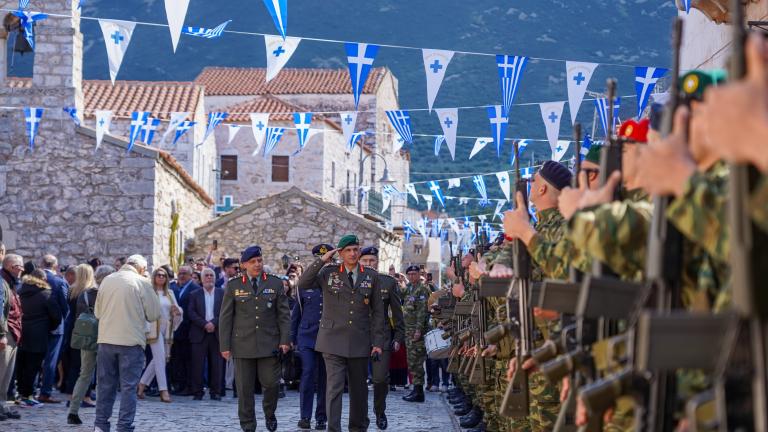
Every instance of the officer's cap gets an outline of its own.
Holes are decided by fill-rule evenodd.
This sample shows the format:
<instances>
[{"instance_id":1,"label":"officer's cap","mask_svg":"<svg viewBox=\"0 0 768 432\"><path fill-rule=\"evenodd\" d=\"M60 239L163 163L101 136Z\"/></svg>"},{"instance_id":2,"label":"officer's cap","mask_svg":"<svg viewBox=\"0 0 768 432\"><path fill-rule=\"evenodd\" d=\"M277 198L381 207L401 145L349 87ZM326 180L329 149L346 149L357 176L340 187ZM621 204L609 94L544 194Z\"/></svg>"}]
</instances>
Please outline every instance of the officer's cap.
<instances>
[{"instance_id":1,"label":"officer's cap","mask_svg":"<svg viewBox=\"0 0 768 432\"><path fill-rule=\"evenodd\" d=\"M262 256L262 251L259 245L252 245L245 249L241 254L241 262L247 262L253 258Z\"/></svg>"},{"instance_id":2,"label":"officer's cap","mask_svg":"<svg viewBox=\"0 0 768 432\"><path fill-rule=\"evenodd\" d=\"M415 265L410 265L406 270L406 274L411 272L415 272L420 273L420 269L419 267Z\"/></svg>"},{"instance_id":3,"label":"officer's cap","mask_svg":"<svg viewBox=\"0 0 768 432\"><path fill-rule=\"evenodd\" d=\"M361 250L361 256L371 255L374 256L378 256L379 251L377 247L372 246L368 246L370 247L366 247Z\"/></svg>"},{"instance_id":4,"label":"officer's cap","mask_svg":"<svg viewBox=\"0 0 768 432\"><path fill-rule=\"evenodd\" d=\"M359 241L356 235L352 234L350 234L343 236L339 241L337 247L340 250L345 248L346 247L355 245L359 245Z\"/></svg>"},{"instance_id":5,"label":"officer's cap","mask_svg":"<svg viewBox=\"0 0 768 432\"><path fill-rule=\"evenodd\" d=\"M321 257L334 248L333 247L333 246L329 244L323 243L317 245L313 248L311 252L313 256Z\"/></svg>"}]
</instances>

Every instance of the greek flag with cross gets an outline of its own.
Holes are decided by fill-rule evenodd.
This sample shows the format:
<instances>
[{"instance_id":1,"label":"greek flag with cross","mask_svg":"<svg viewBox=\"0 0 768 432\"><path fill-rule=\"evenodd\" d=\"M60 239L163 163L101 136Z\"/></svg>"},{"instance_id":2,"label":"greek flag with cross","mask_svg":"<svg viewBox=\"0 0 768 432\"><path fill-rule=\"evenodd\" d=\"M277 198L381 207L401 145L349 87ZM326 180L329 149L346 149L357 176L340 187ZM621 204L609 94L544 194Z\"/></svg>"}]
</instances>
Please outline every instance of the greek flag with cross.
<instances>
[{"instance_id":1,"label":"greek flag with cross","mask_svg":"<svg viewBox=\"0 0 768 432\"><path fill-rule=\"evenodd\" d=\"M651 67L635 67L635 84L637 96L637 106L638 110L637 119L641 118L644 110L648 103L650 97L659 79L663 77L666 73L668 69Z\"/></svg>"},{"instance_id":2,"label":"greek flag with cross","mask_svg":"<svg viewBox=\"0 0 768 432\"><path fill-rule=\"evenodd\" d=\"M231 20L229 20L212 29L200 27L196 27L186 26L182 28L182 33L187 35L204 38L211 39L219 38L223 33L230 22L231 24Z\"/></svg>"},{"instance_id":3,"label":"greek flag with cross","mask_svg":"<svg viewBox=\"0 0 768 432\"><path fill-rule=\"evenodd\" d=\"M178 140L194 126L197 122L184 120L180 122L176 128L175 134L173 142L173 146L176 146Z\"/></svg>"},{"instance_id":4,"label":"greek flag with cross","mask_svg":"<svg viewBox=\"0 0 768 432\"><path fill-rule=\"evenodd\" d=\"M264 159L272 152L279 142L284 133L285 129L278 127L271 127L267 128L266 139L266 144L264 148Z\"/></svg>"},{"instance_id":5,"label":"greek flag with cross","mask_svg":"<svg viewBox=\"0 0 768 432\"><path fill-rule=\"evenodd\" d=\"M128 144L127 152L131 151L137 138L138 138L142 131L149 117L150 113L143 111L139 111L131 113L131 120L129 132L129 146Z\"/></svg>"},{"instance_id":6,"label":"greek flag with cross","mask_svg":"<svg viewBox=\"0 0 768 432\"><path fill-rule=\"evenodd\" d=\"M473 178L473 182L481 197L480 205L483 206L489 204L486 186L482 175L474 175Z\"/></svg>"},{"instance_id":7,"label":"greek flag with cross","mask_svg":"<svg viewBox=\"0 0 768 432\"><path fill-rule=\"evenodd\" d=\"M442 195L440 187L437 181L430 181L429 184L429 189L433 192L435 196L442 206L444 209L445 205L445 201Z\"/></svg>"},{"instance_id":8,"label":"greek flag with cross","mask_svg":"<svg viewBox=\"0 0 768 432\"><path fill-rule=\"evenodd\" d=\"M228 113L224 112L211 112L208 116L208 125L206 131L202 140L199 145L203 144L219 124L220 124L228 117Z\"/></svg>"},{"instance_id":9,"label":"greek flag with cross","mask_svg":"<svg viewBox=\"0 0 768 432\"><path fill-rule=\"evenodd\" d=\"M122 63L124 55L128 48L136 23L134 22L100 19L99 21L106 47L111 81L114 84L117 75Z\"/></svg>"},{"instance_id":10,"label":"greek flag with cross","mask_svg":"<svg viewBox=\"0 0 768 432\"><path fill-rule=\"evenodd\" d=\"M44 108L28 107L23 109L25 119L26 129L25 127L29 140L29 149L31 153L34 149L34 142L38 132L40 123L44 112Z\"/></svg>"},{"instance_id":11,"label":"greek flag with cross","mask_svg":"<svg viewBox=\"0 0 768 432\"><path fill-rule=\"evenodd\" d=\"M590 134L586 133L584 137L581 145L580 154L580 160L583 161L588 154L592 145L592 140Z\"/></svg>"},{"instance_id":12,"label":"greek flag with cross","mask_svg":"<svg viewBox=\"0 0 768 432\"><path fill-rule=\"evenodd\" d=\"M299 148L296 153L300 152L305 147L307 140L312 119L312 112L306 113L294 113L294 120L298 137L299 143Z\"/></svg>"},{"instance_id":13,"label":"greek flag with cross","mask_svg":"<svg viewBox=\"0 0 768 432\"><path fill-rule=\"evenodd\" d=\"M520 79L527 63L527 57L502 55L496 55L502 95L503 105L505 110L504 113L508 117L515 97L517 92Z\"/></svg>"},{"instance_id":14,"label":"greek flag with cross","mask_svg":"<svg viewBox=\"0 0 768 432\"><path fill-rule=\"evenodd\" d=\"M607 136L609 132L607 123L608 121L608 114L609 104L606 98L599 98L594 101L596 110L597 110L603 130L606 136ZM613 130L620 121L619 116L619 111L621 99L620 97L616 97L614 101L613 120L611 130Z\"/></svg>"},{"instance_id":15,"label":"greek flag with cross","mask_svg":"<svg viewBox=\"0 0 768 432\"><path fill-rule=\"evenodd\" d=\"M148 117L140 132L140 140L147 145L151 145L151 143L156 131L158 128L160 123L160 119L156 118Z\"/></svg>"},{"instance_id":16,"label":"greek flag with cross","mask_svg":"<svg viewBox=\"0 0 768 432\"><path fill-rule=\"evenodd\" d=\"M356 126L357 112L340 112L339 114L345 143L347 143L347 147L351 152L352 145L349 144L353 135Z\"/></svg>"},{"instance_id":17,"label":"greek flag with cross","mask_svg":"<svg viewBox=\"0 0 768 432\"><path fill-rule=\"evenodd\" d=\"M264 4L272 17L275 25L283 38L286 38L287 28L287 4L288 0L264 0Z\"/></svg>"},{"instance_id":18,"label":"greek flag with cross","mask_svg":"<svg viewBox=\"0 0 768 432\"><path fill-rule=\"evenodd\" d=\"M48 18L48 15L40 12L24 12L20 6L20 10L11 13L20 19L20 25L24 30L24 36L30 47L34 50L35 46L34 31L34 26L35 22Z\"/></svg>"},{"instance_id":19,"label":"greek flag with cross","mask_svg":"<svg viewBox=\"0 0 768 432\"><path fill-rule=\"evenodd\" d=\"M360 95L362 92L372 67L379 48L379 45L361 43L346 42L345 47L349 65L349 70L356 110L358 108Z\"/></svg>"},{"instance_id":20,"label":"greek flag with cross","mask_svg":"<svg viewBox=\"0 0 768 432\"><path fill-rule=\"evenodd\" d=\"M255 148L251 156L256 156L264 144L266 139L269 119L269 113L251 113L250 116L252 133L254 137L256 144Z\"/></svg>"},{"instance_id":21,"label":"greek flag with cross","mask_svg":"<svg viewBox=\"0 0 768 432\"><path fill-rule=\"evenodd\" d=\"M411 131L411 119L408 111L400 110L395 111L386 111L386 114L392 125L406 144L412 144L413 138Z\"/></svg>"},{"instance_id":22,"label":"greek flag with cross","mask_svg":"<svg viewBox=\"0 0 768 432\"><path fill-rule=\"evenodd\" d=\"M555 154L555 150L558 141L560 130L561 118L565 102L561 101L562 102L541 103L540 108L542 117L545 127L548 141L553 154Z\"/></svg>"},{"instance_id":23,"label":"greek flag with cross","mask_svg":"<svg viewBox=\"0 0 768 432\"><path fill-rule=\"evenodd\" d=\"M572 124L576 124L577 115L592 76L598 64L593 63L566 61L566 78L568 94L568 100L569 108Z\"/></svg>"},{"instance_id":24,"label":"greek flag with cross","mask_svg":"<svg viewBox=\"0 0 768 432\"><path fill-rule=\"evenodd\" d=\"M497 153L497 157L500 157L501 148L506 134L508 123L508 118L505 112L505 108L500 105L496 105L487 108L490 122L493 139L496 144Z\"/></svg>"},{"instance_id":25,"label":"greek flag with cross","mask_svg":"<svg viewBox=\"0 0 768 432\"><path fill-rule=\"evenodd\" d=\"M64 107L63 110L65 112L72 118L73 122L76 126L80 126L81 125L81 121L77 110L75 107Z\"/></svg>"}]
</instances>

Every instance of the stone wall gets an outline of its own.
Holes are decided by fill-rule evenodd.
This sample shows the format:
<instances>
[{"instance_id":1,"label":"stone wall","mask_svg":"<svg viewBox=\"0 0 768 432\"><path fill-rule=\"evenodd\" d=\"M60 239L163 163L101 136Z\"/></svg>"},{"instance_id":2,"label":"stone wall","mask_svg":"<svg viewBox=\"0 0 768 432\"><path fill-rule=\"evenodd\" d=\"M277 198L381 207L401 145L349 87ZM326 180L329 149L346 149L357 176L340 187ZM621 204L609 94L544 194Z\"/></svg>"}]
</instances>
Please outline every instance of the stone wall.
<instances>
[{"instance_id":1,"label":"stone wall","mask_svg":"<svg viewBox=\"0 0 768 432\"><path fill-rule=\"evenodd\" d=\"M228 255L237 257L244 248L252 244L258 244L262 247L265 263L275 272L282 272L281 258L284 254L290 256L298 255L305 265L312 261L311 252L312 247L320 243L330 243L335 245L340 237L348 233L356 233L364 245L376 245L381 251L381 269L387 269L390 264L400 265L401 241L399 237L381 229L378 225L351 213L338 206L323 201L296 188L257 200L213 221L207 225L196 230L195 243L197 248L193 253L196 257L205 255L207 246L217 239L220 250Z\"/></svg>"}]
</instances>

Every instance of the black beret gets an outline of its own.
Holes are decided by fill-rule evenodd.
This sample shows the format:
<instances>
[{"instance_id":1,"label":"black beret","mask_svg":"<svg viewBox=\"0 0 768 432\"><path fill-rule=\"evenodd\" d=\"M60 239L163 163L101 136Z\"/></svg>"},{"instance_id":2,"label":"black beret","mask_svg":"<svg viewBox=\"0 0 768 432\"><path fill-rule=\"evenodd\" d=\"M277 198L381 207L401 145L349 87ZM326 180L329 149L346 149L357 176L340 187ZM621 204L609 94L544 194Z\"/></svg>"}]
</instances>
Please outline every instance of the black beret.
<instances>
[{"instance_id":1,"label":"black beret","mask_svg":"<svg viewBox=\"0 0 768 432\"><path fill-rule=\"evenodd\" d=\"M333 249L333 246L329 244L323 243L316 245L312 250L312 255L320 257L324 255L329 251Z\"/></svg>"},{"instance_id":2,"label":"black beret","mask_svg":"<svg viewBox=\"0 0 768 432\"><path fill-rule=\"evenodd\" d=\"M572 181L572 175L569 169L562 164L551 160L545 162L539 172L540 176L557 189L560 190L570 185Z\"/></svg>"},{"instance_id":3,"label":"black beret","mask_svg":"<svg viewBox=\"0 0 768 432\"><path fill-rule=\"evenodd\" d=\"M369 255L378 256L379 251L378 248L377 248L373 246L369 246L362 249L360 255L363 256Z\"/></svg>"},{"instance_id":4,"label":"black beret","mask_svg":"<svg viewBox=\"0 0 768 432\"><path fill-rule=\"evenodd\" d=\"M419 267L415 265L411 265L406 269L406 273L415 272L420 272L420 267Z\"/></svg>"},{"instance_id":5,"label":"black beret","mask_svg":"<svg viewBox=\"0 0 768 432\"><path fill-rule=\"evenodd\" d=\"M238 263L238 260L235 258L225 258L223 262L223 267L226 268Z\"/></svg>"},{"instance_id":6,"label":"black beret","mask_svg":"<svg viewBox=\"0 0 768 432\"><path fill-rule=\"evenodd\" d=\"M254 245L245 249L241 254L241 262L246 262L255 257L262 257L262 252L260 246Z\"/></svg>"}]
</instances>

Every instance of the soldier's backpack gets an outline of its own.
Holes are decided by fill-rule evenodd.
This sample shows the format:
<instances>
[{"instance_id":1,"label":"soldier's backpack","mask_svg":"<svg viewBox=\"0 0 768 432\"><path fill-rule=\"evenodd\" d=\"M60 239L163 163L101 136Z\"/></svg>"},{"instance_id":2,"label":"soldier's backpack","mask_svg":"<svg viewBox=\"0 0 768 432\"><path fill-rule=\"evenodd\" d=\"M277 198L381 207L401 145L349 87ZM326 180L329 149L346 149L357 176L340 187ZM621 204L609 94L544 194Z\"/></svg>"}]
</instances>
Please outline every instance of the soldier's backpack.
<instances>
[{"instance_id":1,"label":"soldier's backpack","mask_svg":"<svg viewBox=\"0 0 768 432\"><path fill-rule=\"evenodd\" d=\"M95 316L93 306L89 304L87 291L83 293L88 309L79 315L75 321L70 343L71 348L88 351L97 351L98 327L98 320Z\"/></svg>"}]
</instances>

